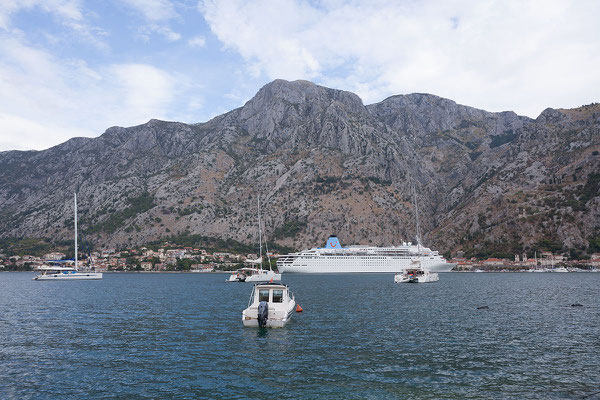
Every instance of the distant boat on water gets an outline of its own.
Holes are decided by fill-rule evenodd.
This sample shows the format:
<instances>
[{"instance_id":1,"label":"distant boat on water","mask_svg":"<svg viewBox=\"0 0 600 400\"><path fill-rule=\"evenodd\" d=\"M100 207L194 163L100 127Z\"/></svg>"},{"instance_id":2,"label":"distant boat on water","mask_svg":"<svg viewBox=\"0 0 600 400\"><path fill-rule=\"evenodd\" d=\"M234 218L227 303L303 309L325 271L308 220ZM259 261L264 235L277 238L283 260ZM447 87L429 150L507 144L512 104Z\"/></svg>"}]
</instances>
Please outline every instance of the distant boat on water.
<instances>
[{"instance_id":1,"label":"distant boat on water","mask_svg":"<svg viewBox=\"0 0 600 400\"><path fill-rule=\"evenodd\" d=\"M272 271L270 258L268 254L268 249L265 235L264 242L269 265L269 271L262 268L263 261L262 250L262 238L263 234L260 210L260 196L257 201L258 205L258 225L259 247L259 258L254 260L246 260L246 263L257 266L255 267L244 267L233 272L228 279L227 282L258 282L281 281L281 274L274 271Z\"/></svg>"},{"instance_id":2,"label":"distant boat on water","mask_svg":"<svg viewBox=\"0 0 600 400\"><path fill-rule=\"evenodd\" d=\"M35 269L41 272L40 274L33 278L33 280L59 280L63 281L78 280L99 280L103 278L103 273L93 272L82 272L78 270L78 236L77 213L77 197L74 193L74 225L75 233L74 237L75 245L75 252L74 267L68 267L45 265L41 266Z\"/></svg>"}]
</instances>

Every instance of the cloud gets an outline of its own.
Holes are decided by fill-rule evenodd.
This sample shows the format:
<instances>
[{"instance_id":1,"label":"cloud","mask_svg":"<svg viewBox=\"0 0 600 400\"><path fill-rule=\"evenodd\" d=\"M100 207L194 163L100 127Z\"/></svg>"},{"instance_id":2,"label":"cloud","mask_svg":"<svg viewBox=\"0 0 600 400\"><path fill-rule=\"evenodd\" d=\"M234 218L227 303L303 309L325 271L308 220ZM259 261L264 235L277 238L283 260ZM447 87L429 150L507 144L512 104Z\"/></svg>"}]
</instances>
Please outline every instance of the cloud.
<instances>
[{"instance_id":1,"label":"cloud","mask_svg":"<svg viewBox=\"0 0 600 400\"><path fill-rule=\"evenodd\" d=\"M76 21L80 21L84 20L81 8L80 0L3 0L0 4L0 27L8 31L10 24L10 20L13 14L23 9L28 10L38 8L44 12L54 15L62 20L71 22Z\"/></svg>"},{"instance_id":2,"label":"cloud","mask_svg":"<svg viewBox=\"0 0 600 400\"><path fill-rule=\"evenodd\" d=\"M258 79L310 79L326 85L356 91L367 103L378 101L392 94L415 92L428 92L451 98L462 103L494 111L511 110L534 117L547 106L570 107L598 100L597 89L600 85L600 76L596 71L600 61L600 32L597 28L597 17L600 13L600 3L595 1L544 1L514 2L496 1L368 2L332 0L314 3L299 0L217 1L208 0L199 4L199 8L214 34L227 48L237 52L245 59L247 72Z\"/></svg>"},{"instance_id":3,"label":"cloud","mask_svg":"<svg viewBox=\"0 0 600 400\"><path fill-rule=\"evenodd\" d=\"M176 11L174 6L169 0L122 0L120 1L140 14L147 23L139 28L139 36L148 42L152 33L156 33L162 36L167 40L171 42L178 41L182 35L174 31L169 25L170 21L180 17Z\"/></svg>"},{"instance_id":4,"label":"cloud","mask_svg":"<svg viewBox=\"0 0 600 400\"><path fill-rule=\"evenodd\" d=\"M13 34L17 31L11 27L11 20L14 15L20 12L29 12L38 11L53 16L55 21L60 25L68 29L68 33L64 34L65 39L57 35L51 35L47 38L55 43L60 41L72 43L74 40L91 45L102 50L108 50L108 45L105 39L107 35L106 31L92 25L86 20L80 0L3 0L0 4L0 28Z\"/></svg>"},{"instance_id":5,"label":"cloud","mask_svg":"<svg viewBox=\"0 0 600 400\"><path fill-rule=\"evenodd\" d=\"M17 149L42 149L68 139L73 136L96 136L112 125L130 126L145 122L152 118L171 119L189 119L202 103L202 98L196 95L198 86L188 82L186 78L144 63L117 63L105 66L90 66L84 60L59 58L41 49L31 47L19 39L0 35L0 108L0 123L1 129L0 150Z\"/></svg>"},{"instance_id":6,"label":"cloud","mask_svg":"<svg viewBox=\"0 0 600 400\"><path fill-rule=\"evenodd\" d=\"M201 48L205 46L206 44L206 39L202 36L196 36L188 40L188 46L194 48Z\"/></svg>"},{"instance_id":7,"label":"cloud","mask_svg":"<svg viewBox=\"0 0 600 400\"><path fill-rule=\"evenodd\" d=\"M141 13L146 20L153 22L161 22L168 21L178 16L172 3L167 0L120 0L125 4Z\"/></svg>"}]
</instances>

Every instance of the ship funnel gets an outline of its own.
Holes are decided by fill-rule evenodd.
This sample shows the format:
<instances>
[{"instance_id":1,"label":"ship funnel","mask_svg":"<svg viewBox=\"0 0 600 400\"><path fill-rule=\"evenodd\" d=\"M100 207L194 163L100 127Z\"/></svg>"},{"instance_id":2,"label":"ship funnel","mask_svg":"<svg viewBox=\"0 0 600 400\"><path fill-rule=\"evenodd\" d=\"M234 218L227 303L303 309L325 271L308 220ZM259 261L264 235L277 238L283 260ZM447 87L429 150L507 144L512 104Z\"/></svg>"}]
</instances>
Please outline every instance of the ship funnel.
<instances>
[{"instance_id":1,"label":"ship funnel","mask_svg":"<svg viewBox=\"0 0 600 400\"><path fill-rule=\"evenodd\" d=\"M337 237L332 235L328 238L327 243L325 248L333 248L337 249L341 248L341 245L338 238Z\"/></svg>"}]
</instances>

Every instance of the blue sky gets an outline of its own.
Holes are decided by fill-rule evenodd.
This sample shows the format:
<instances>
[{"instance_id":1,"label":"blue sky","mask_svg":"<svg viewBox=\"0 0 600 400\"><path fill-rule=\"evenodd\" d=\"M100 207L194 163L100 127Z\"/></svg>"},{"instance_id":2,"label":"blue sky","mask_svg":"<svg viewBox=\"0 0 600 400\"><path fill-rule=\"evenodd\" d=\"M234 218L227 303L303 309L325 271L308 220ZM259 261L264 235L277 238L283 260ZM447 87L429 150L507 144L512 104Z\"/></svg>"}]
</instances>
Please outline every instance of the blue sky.
<instances>
[{"instance_id":1,"label":"blue sky","mask_svg":"<svg viewBox=\"0 0 600 400\"><path fill-rule=\"evenodd\" d=\"M93 1L77 0L0 0L0 151L14 149L44 149L76 136L99 136L107 127L139 125L153 118L199 123L244 104L266 83L274 79L307 79L326 86L353 91L368 105L395 94L428 92L491 111L511 110L535 118L545 107L573 107L600 100L600 30L598 1L404 1L280 0L276 1L116 0Z\"/></svg>"}]
</instances>

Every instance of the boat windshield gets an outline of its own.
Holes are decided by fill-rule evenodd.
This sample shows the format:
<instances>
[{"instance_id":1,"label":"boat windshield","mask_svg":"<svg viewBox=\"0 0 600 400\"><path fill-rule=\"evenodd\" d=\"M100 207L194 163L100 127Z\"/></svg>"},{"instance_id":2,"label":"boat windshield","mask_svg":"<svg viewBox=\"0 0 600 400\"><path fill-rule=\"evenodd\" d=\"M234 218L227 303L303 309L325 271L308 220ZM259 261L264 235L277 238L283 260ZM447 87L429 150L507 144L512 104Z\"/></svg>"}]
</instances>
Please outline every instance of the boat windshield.
<instances>
[{"instance_id":1,"label":"boat windshield","mask_svg":"<svg viewBox=\"0 0 600 400\"><path fill-rule=\"evenodd\" d=\"M279 289L275 289L277 290L273 290L273 300L271 300L275 303L282 303L283 301L283 290Z\"/></svg>"},{"instance_id":2,"label":"boat windshield","mask_svg":"<svg viewBox=\"0 0 600 400\"><path fill-rule=\"evenodd\" d=\"M269 290L267 289L259 289L259 302L264 301L268 302L269 300Z\"/></svg>"}]
</instances>

